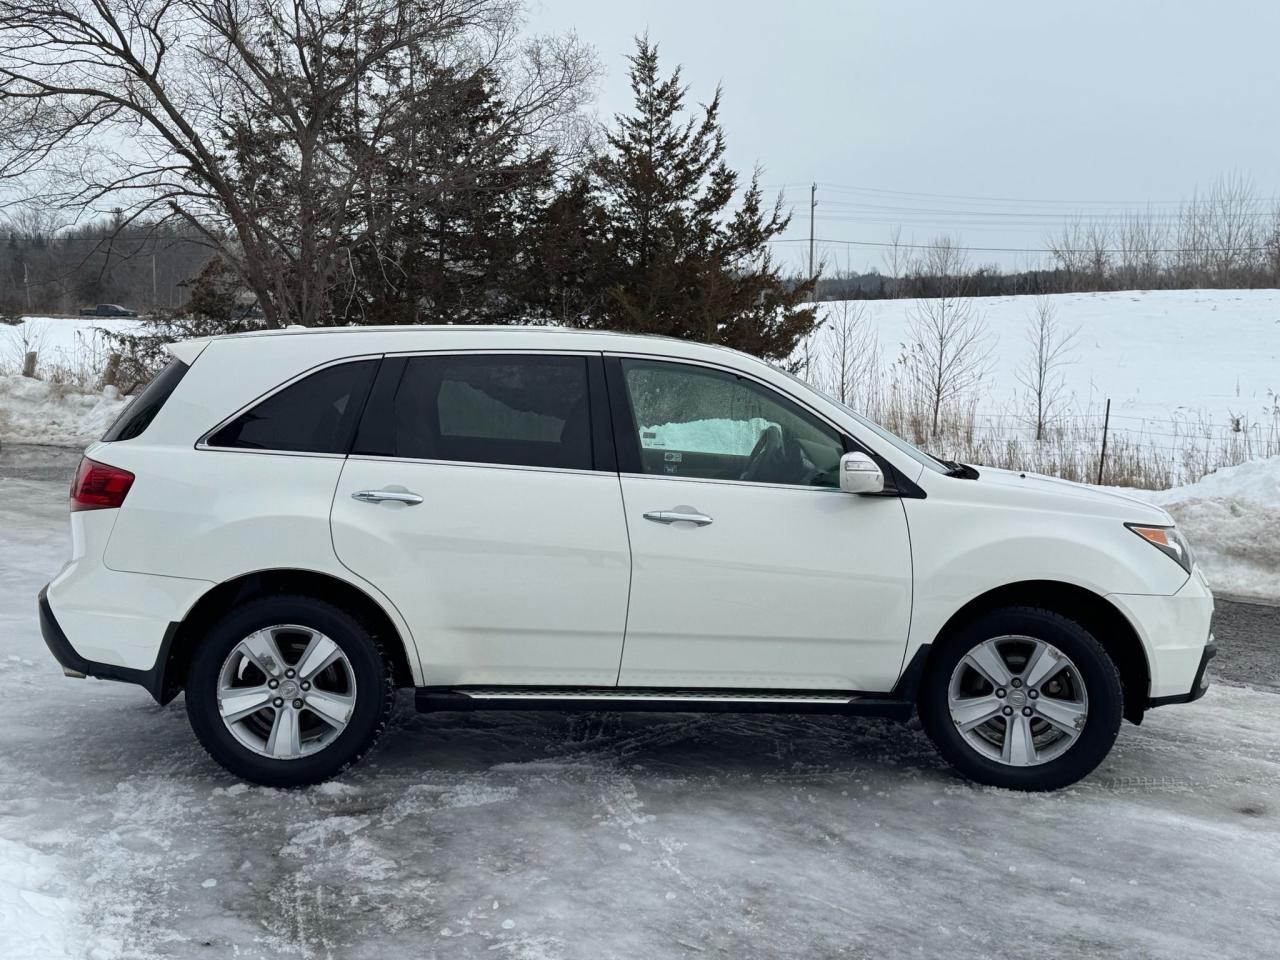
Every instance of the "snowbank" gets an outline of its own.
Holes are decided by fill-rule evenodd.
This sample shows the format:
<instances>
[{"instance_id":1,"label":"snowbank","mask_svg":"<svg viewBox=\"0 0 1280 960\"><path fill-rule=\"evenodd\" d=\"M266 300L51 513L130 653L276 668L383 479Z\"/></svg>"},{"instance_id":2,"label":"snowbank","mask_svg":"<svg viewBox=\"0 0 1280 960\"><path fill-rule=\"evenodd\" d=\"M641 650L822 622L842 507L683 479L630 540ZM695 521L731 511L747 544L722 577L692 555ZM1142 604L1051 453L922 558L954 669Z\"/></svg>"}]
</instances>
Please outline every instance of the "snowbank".
<instances>
[{"instance_id":1,"label":"snowbank","mask_svg":"<svg viewBox=\"0 0 1280 960\"><path fill-rule=\"evenodd\" d=\"M1280 601L1280 456L1220 470L1192 484L1162 491L1126 490L1129 494L1160 505L1172 514L1189 539L1213 588L1223 594Z\"/></svg>"},{"instance_id":2,"label":"snowbank","mask_svg":"<svg viewBox=\"0 0 1280 960\"><path fill-rule=\"evenodd\" d=\"M100 437L128 402L115 387L107 387L101 392L80 392L61 384L15 376L0 375L0 443L24 443L72 446L83 446Z\"/></svg>"},{"instance_id":3,"label":"snowbank","mask_svg":"<svg viewBox=\"0 0 1280 960\"><path fill-rule=\"evenodd\" d=\"M76 919L76 908L72 902L49 894L44 889L58 877L55 860L23 845L0 837L0 955L7 960L56 960L72 955L66 940L67 933Z\"/></svg>"}]
</instances>

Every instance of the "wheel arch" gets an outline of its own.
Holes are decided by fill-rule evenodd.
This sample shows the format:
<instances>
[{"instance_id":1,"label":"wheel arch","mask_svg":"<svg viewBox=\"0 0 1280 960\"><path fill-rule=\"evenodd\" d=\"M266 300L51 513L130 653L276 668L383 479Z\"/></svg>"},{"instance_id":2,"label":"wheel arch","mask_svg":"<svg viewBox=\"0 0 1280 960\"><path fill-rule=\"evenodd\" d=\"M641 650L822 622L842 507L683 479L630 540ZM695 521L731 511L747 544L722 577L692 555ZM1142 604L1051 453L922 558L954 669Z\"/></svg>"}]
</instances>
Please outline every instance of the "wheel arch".
<instances>
[{"instance_id":1,"label":"wheel arch","mask_svg":"<svg viewBox=\"0 0 1280 960\"><path fill-rule=\"evenodd\" d=\"M181 621L171 626L163 668L156 685L158 701L163 704L172 700L184 687L192 655L207 630L229 609L259 597L286 594L304 595L338 606L356 618L377 638L391 663L396 687L413 687L415 683L410 658L411 643L382 604L361 587L331 574L302 569L268 569L241 575L216 585L201 596Z\"/></svg>"},{"instance_id":2,"label":"wheel arch","mask_svg":"<svg viewBox=\"0 0 1280 960\"><path fill-rule=\"evenodd\" d=\"M953 614L938 632L930 648L930 661L940 648L940 641L967 623L991 611L1012 606L1033 606L1050 610L1078 623L1103 646L1119 670L1124 697L1124 717L1137 725L1141 721L1147 704L1150 685L1150 670L1146 652L1138 633L1123 612L1103 596L1076 584L1047 580L1029 580L1002 585L973 598ZM926 660L925 671L932 665Z\"/></svg>"}]
</instances>

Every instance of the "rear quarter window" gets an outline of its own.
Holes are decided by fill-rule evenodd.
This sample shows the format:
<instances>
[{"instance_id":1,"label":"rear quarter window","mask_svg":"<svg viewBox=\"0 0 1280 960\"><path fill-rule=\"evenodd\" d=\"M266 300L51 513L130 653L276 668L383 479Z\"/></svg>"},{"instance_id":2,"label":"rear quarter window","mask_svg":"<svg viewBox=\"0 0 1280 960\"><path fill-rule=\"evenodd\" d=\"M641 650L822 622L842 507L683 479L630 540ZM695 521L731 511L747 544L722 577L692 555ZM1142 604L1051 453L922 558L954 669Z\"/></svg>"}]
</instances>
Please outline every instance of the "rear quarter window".
<instances>
[{"instance_id":1,"label":"rear quarter window","mask_svg":"<svg viewBox=\"0 0 1280 960\"><path fill-rule=\"evenodd\" d=\"M101 438L105 442L126 441L140 436L149 426L173 393L189 368L188 364L173 358L130 403Z\"/></svg>"},{"instance_id":2,"label":"rear quarter window","mask_svg":"<svg viewBox=\"0 0 1280 960\"><path fill-rule=\"evenodd\" d=\"M205 442L211 447L309 453L346 454L363 409L370 385L379 362L374 358L336 364L307 375L270 395L211 434Z\"/></svg>"}]
</instances>

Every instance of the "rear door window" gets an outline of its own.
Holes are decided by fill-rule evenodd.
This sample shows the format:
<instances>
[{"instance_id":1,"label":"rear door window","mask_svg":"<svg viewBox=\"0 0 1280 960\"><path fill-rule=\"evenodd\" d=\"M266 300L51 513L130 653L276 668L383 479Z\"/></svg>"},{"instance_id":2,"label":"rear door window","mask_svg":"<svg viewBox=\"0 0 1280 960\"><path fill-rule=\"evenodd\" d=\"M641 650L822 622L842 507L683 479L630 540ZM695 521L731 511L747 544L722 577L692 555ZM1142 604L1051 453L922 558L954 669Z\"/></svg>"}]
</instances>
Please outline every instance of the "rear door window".
<instances>
[{"instance_id":1,"label":"rear door window","mask_svg":"<svg viewBox=\"0 0 1280 960\"><path fill-rule=\"evenodd\" d=\"M205 442L212 447L346 455L379 360L365 359L326 367L294 382L266 398L213 433Z\"/></svg>"},{"instance_id":2,"label":"rear door window","mask_svg":"<svg viewBox=\"0 0 1280 960\"><path fill-rule=\"evenodd\" d=\"M190 367L176 358L171 360L131 402L114 422L102 438L104 442L126 441L137 437L144 432L176 389Z\"/></svg>"},{"instance_id":3,"label":"rear door window","mask_svg":"<svg viewBox=\"0 0 1280 960\"><path fill-rule=\"evenodd\" d=\"M474 355L409 357L385 411L378 411L378 422L365 422L353 453L418 459L590 470L593 464L592 429L586 356L474 354Z\"/></svg>"}]
</instances>

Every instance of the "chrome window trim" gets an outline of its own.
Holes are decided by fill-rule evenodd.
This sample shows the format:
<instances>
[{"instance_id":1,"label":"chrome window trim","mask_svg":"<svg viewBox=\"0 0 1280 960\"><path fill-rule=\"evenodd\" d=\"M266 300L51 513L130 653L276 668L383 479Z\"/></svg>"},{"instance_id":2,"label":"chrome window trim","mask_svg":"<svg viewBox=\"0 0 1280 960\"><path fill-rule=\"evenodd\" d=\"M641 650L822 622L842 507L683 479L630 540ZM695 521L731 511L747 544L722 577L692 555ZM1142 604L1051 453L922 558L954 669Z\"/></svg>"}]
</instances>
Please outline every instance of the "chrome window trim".
<instances>
[{"instance_id":1,"label":"chrome window trim","mask_svg":"<svg viewBox=\"0 0 1280 960\"><path fill-rule=\"evenodd\" d=\"M344 458L352 461L371 462L381 462L399 464L411 464L427 466L448 466L523 471L560 474L571 474L609 478L616 481L618 472L597 469L563 468L530 465L495 463L484 461L461 461L419 458L397 457L384 455L352 454Z\"/></svg>"},{"instance_id":2,"label":"chrome window trim","mask_svg":"<svg viewBox=\"0 0 1280 960\"><path fill-rule=\"evenodd\" d=\"M764 487L781 490L812 492L823 494L844 493L838 486L819 486L799 484L788 484L758 481L736 480L716 478L669 475L660 474L623 472L618 475L622 478L633 479L691 482L757 488Z\"/></svg>"}]
</instances>

